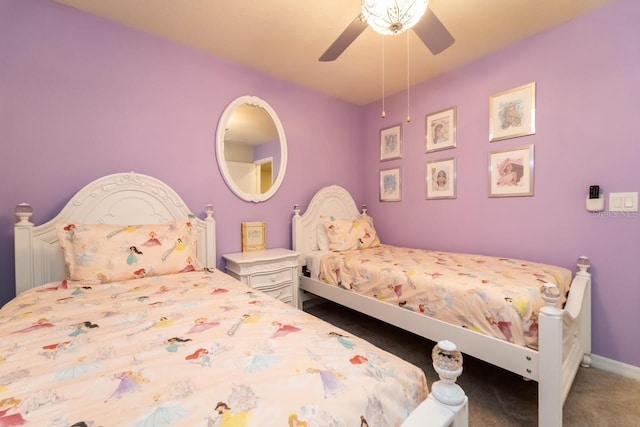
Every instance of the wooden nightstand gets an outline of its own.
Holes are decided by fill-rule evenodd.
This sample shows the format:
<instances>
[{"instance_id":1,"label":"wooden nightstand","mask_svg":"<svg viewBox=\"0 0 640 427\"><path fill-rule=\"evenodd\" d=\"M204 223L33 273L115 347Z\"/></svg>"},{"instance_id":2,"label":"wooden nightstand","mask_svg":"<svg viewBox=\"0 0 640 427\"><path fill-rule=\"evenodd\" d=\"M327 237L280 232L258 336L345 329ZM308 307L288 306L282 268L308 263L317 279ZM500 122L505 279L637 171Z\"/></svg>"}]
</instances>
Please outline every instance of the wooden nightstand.
<instances>
[{"instance_id":1,"label":"wooden nightstand","mask_svg":"<svg viewBox=\"0 0 640 427\"><path fill-rule=\"evenodd\" d=\"M299 266L298 261L299 253L288 249L266 249L268 250L226 254L222 255L226 262L225 268L227 273L254 288L262 291L293 306L298 308L299 278Z\"/></svg>"}]
</instances>

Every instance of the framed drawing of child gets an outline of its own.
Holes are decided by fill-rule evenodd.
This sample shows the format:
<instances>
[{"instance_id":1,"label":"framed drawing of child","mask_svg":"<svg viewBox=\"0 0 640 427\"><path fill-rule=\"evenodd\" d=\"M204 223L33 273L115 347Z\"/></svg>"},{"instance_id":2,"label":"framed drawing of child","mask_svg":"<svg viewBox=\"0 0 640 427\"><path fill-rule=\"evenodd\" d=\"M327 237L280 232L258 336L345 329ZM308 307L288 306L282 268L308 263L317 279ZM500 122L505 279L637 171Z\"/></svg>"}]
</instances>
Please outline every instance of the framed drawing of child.
<instances>
[{"instance_id":1,"label":"framed drawing of child","mask_svg":"<svg viewBox=\"0 0 640 427\"><path fill-rule=\"evenodd\" d=\"M519 148L496 151L489 152L489 174L488 178L489 192L489 197L532 196L534 188L534 149L533 144Z\"/></svg>"},{"instance_id":2,"label":"framed drawing of child","mask_svg":"<svg viewBox=\"0 0 640 427\"><path fill-rule=\"evenodd\" d=\"M425 152L427 153L456 147L456 106L427 115L425 121Z\"/></svg>"},{"instance_id":3,"label":"framed drawing of child","mask_svg":"<svg viewBox=\"0 0 640 427\"><path fill-rule=\"evenodd\" d=\"M426 182L426 199L456 198L456 162L455 157L436 161L428 161L426 164L425 176Z\"/></svg>"}]
</instances>

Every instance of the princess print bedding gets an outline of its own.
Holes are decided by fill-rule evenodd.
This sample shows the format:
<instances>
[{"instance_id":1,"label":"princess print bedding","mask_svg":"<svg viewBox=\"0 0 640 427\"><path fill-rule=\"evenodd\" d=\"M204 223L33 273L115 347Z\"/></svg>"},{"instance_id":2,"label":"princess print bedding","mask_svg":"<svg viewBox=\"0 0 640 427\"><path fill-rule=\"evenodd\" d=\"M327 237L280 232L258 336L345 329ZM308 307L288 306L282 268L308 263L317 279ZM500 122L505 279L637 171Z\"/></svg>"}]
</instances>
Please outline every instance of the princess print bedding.
<instances>
[{"instance_id":1,"label":"princess print bedding","mask_svg":"<svg viewBox=\"0 0 640 427\"><path fill-rule=\"evenodd\" d=\"M538 333L538 311L545 304L540 295L540 288L546 282L557 284L562 296L560 304L564 303L572 278L572 273L567 269L549 265L507 258L414 249L381 244L375 247L337 252L327 252L322 258L317 277L324 282L400 306L408 310L422 313L440 320L520 345L537 349Z\"/></svg>"},{"instance_id":2,"label":"princess print bedding","mask_svg":"<svg viewBox=\"0 0 640 427\"><path fill-rule=\"evenodd\" d=\"M54 282L25 292L0 309L0 425L66 426L77 425L110 426L276 426L299 425L396 426L428 395L425 376L420 369L348 333L251 288L217 270L162 275L100 284L96 280Z\"/></svg>"}]
</instances>

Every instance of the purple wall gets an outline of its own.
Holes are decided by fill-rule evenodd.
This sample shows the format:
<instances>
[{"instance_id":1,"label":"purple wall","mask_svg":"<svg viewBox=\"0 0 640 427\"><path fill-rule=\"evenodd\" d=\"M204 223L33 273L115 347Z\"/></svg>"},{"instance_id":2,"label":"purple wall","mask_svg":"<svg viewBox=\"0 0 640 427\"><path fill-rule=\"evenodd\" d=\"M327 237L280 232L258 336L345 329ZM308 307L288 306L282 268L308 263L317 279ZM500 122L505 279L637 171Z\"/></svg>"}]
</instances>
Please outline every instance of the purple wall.
<instances>
[{"instance_id":1,"label":"purple wall","mask_svg":"<svg viewBox=\"0 0 640 427\"><path fill-rule=\"evenodd\" d=\"M637 311L640 306L640 282L637 265L640 260L640 218L638 213L586 212L585 203L589 185L600 184L608 201L608 192L640 191L640 146L637 142L637 125L640 114L640 49L637 24L640 17L640 1L622 0L541 35L537 36L436 79L411 89L412 123L403 123L404 140L402 160L379 162L378 130L401 122L406 115L406 93L386 99L387 119L380 118L380 102L367 106L364 133L366 143L365 198L357 202L367 204L384 242L428 248L516 257L562 265L575 271L575 261L580 254L590 256L593 266L593 353L640 367L640 340L635 329L638 322ZM536 135L489 143L489 96L533 81L537 82ZM535 195L531 197L487 198L488 152L528 145L535 146ZM425 115L450 107L457 106L457 148L424 154ZM457 158L457 198L453 200L425 200L425 162L452 157ZM401 166L402 182L402 202L378 202L378 170Z\"/></svg>"},{"instance_id":2,"label":"purple wall","mask_svg":"<svg viewBox=\"0 0 640 427\"><path fill-rule=\"evenodd\" d=\"M35 207L34 221L39 224L52 218L76 191L90 181L106 174L132 171L152 175L171 185L197 214L202 214L206 203L213 203L218 224L218 254L241 251L240 222L265 220L267 224L267 243L269 247L291 247L291 209L296 202L305 206L318 188L337 182L361 197L362 167L356 142L360 139L363 112L361 108L267 76L205 54L134 31L48 0L1 0L0 5L0 183L0 306L14 296L13 215L15 205L26 200ZM243 202L230 192L217 168L214 145L217 121L229 102L241 95L256 95L267 101L278 114L287 137L289 158L288 167L281 190L269 201L259 204Z\"/></svg>"},{"instance_id":3,"label":"purple wall","mask_svg":"<svg viewBox=\"0 0 640 427\"><path fill-rule=\"evenodd\" d=\"M219 254L240 250L240 221L266 220L268 245L290 247L290 216L293 203L305 206L318 188L336 182L352 191L358 203L367 203L385 242L430 248L511 256L558 264L573 269L577 255L590 255L594 267L594 353L640 367L640 341L635 339L636 309L640 304L639 278L633 267L640 253L640 231L638 215L590 214L583 207L589 184L600 184L604 191L640 191L639 146L634 142L635 124L640 114L640 48L636 42L640 4L633 0L620 0L612 5L412 89L412 122L404 125L403 159L379 162L378 130L402 121L406 113L405 94L386 99L387 119L379 119L379 103L359 108L187 48L148 36L47 0L1 0L0 5L0 225L0 305L13 296L13 211L16 204L25 200L34 204L36 224L51 219L73 194L91 180L109 173L134 171L158 177L174 187L198 214L207 202L215 204ZM289 160L283 187L271 200L261 204L243 203L228 190L216 166L214 142L217 119L231 100L240 95L256 95L266 100L278 112L288 138ZM536 135L488 143L488 96L531 81L537 81L537 131ZM487 152L535 144L535 197L487 198ZM424 115L454 105L458 108L458 146L453 150L424 154ZM458 185L456 200L424 200L424 162L452 156L457 158ZM402 167L402 202L378 203L378 170L398 166Z\"/></svg>"}]
</instances>

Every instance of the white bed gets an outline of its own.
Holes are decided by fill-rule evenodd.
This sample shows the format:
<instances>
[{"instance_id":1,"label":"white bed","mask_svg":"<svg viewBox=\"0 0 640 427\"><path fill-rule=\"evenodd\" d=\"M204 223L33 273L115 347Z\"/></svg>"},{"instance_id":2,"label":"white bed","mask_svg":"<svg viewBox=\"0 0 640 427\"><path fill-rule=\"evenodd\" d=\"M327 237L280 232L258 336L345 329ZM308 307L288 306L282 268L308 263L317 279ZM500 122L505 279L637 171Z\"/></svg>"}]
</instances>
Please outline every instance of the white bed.
<instances>
[{"instance_id":1,"label":"white bed","mask_svg":"<svg viewBox=\"0 0 640 427\"><path fill-rule=\"evenodd\" d=\"M368 296L364 296L342 287L327 284L317 278L309 277L308 270L315 269L311 264L318 256L318 226L328 217L351 220L366 216L366 208L360 213L352 197L344 188L334 185L323 188L316 193L303 214L298 204L294 208L292 227L293 249L301 253L300 262L303 267L300 276L301 304L309 293L341 304L432 340L452 339L462 352L538 382L538 413L539 425L545 427L562 425L562 408L579 366L590 366L591 336L591 314L590 275L587 271L588 265L582 265L571 281L570 291L563 309L556 308L557 299L550 299L540 311L538 322L538 350L518 345L435 319ZM563 325L566 321L574 326L568 334Z\"/></svg>"},{"instance_id":2,"label":"white bed","mask_svg":"<svg viewBox=\"0 0 640 427\"><path fill-rule=\"evenodd\" d=\"M215 268L216 250L215 222L211 204L205 207L205 220L195 217L174 190L155 178L131 172L101 177L82 188L52 221L36 226L31 221L31 205L22 204L15 210L19 220L15 223L16 298L0 309L0 329L11 338L0 344L0 423L28 423L29 419L55 419L61 426L82 420L97 423L115 409L120 417L136 420L138 425L195 425L193 416L203 425L220 425L249 416L260 416L257 425L271 425L275 419L264 419L265 414L287 414L285 406L263 407L293 384L305 383L314 375L304 363L329 363L313 349L329 344L336 346L336 332L331 326L262 293L256 292ZM106 225L161 224L186 220L197 234L196 257L206 269L179 273L177 282L172 281L174 274L98 284L69 281L57 226L69 224L102 224ZM306 346L305 355L294 355L293 348L279 355L279 361L294 358L285 365L297 366L293 377L277 376L277 394L268 388L272 381L251 382L243 376L246 366L228 357L216 368L217 353L238 346L238 341L226 341L250 328L238 319L253 318L267 336L260 338L260 348L246 347L237 360L249 355L256 361L260 351ZM434 384L432 393L410 413L403 413L403 426L442 425L467 426L467 397L455 382L459 372L441 371L442 380ZM416 375L408 364L356 337L349 337L333 350L334 355L355 345L376 359L388 362L392 376ZM228 324L221 335L216 328L198 330L197 338L206 337L215 342L216 346L197 348L195 335L180 343L162 334L185 334L184 321L201 322L201 317L191 319L200 307L220 325ZM254 388L256 393L251 410L233 412L221 401L216 405L220 392L230 400L235 393L228 394L230 371L234 381L240 381L241 389ZM330 411L326 386L322 403L296 406L289 416L289 425L308 425L297 418L317 419L321 411ZM287 347L272 330L278 322L272 320L274 316L287 316L287 326L299 323L292 340L304 336L309 329L316 331L309 342L292 341ZM185 373L174 367L157 370L163 363L135 351L145 335L151 335L152 341L141 348L155 353L179 355ZM92 392L84 396L65 382L70 372L64 363L71 363L74 377L80 375ZM131 371L98 370L122 360L130 360ZM360 390L396 381L379 381L370 372L366 376L369 386L359 383ZM32 337L24 343L24 349L38 359L34 366L22 358L22 335ZM88 332L80 329L84 315L101 324ZM167 383L160 380L166 372L180 372L180 380ZM206 395L201 405L187 397L201 389ZM145 307L142 311L119 312L120 308L139 304ZM353 408L352 401L346 400L335 413ZM83 350L96 343L103 345L92 353L83 354ZM114 330L106 328L121 315L124 320ZM98 397L107 390L114 390L119 379L121 385L106 399ZM349 360L347 377L356 376L351 366L359 364ZM411 394L408 389L419 388L419 382L409 384L402 394ZM305 393L298 392L292 400L315 392L307 387ZM44 329L51 336L38 336L32 331ZM254 311L234 313L243 304ZM198 300L184 299L191 292L201 296ZM134 396L145 397L139 401L126 401ZM155 418L168 413L169 421ZM83 370L74 369L80 360ZM253 365L249 373L254 374L257 368ZM101 336L110 337L106 345ZM75 319L76 310L84 313ZM42 367L52 362L51 370ZM154 381L159 391L150 388ZM138 383L133 387L131 377Z\"/></svg>"}]
</instances>

